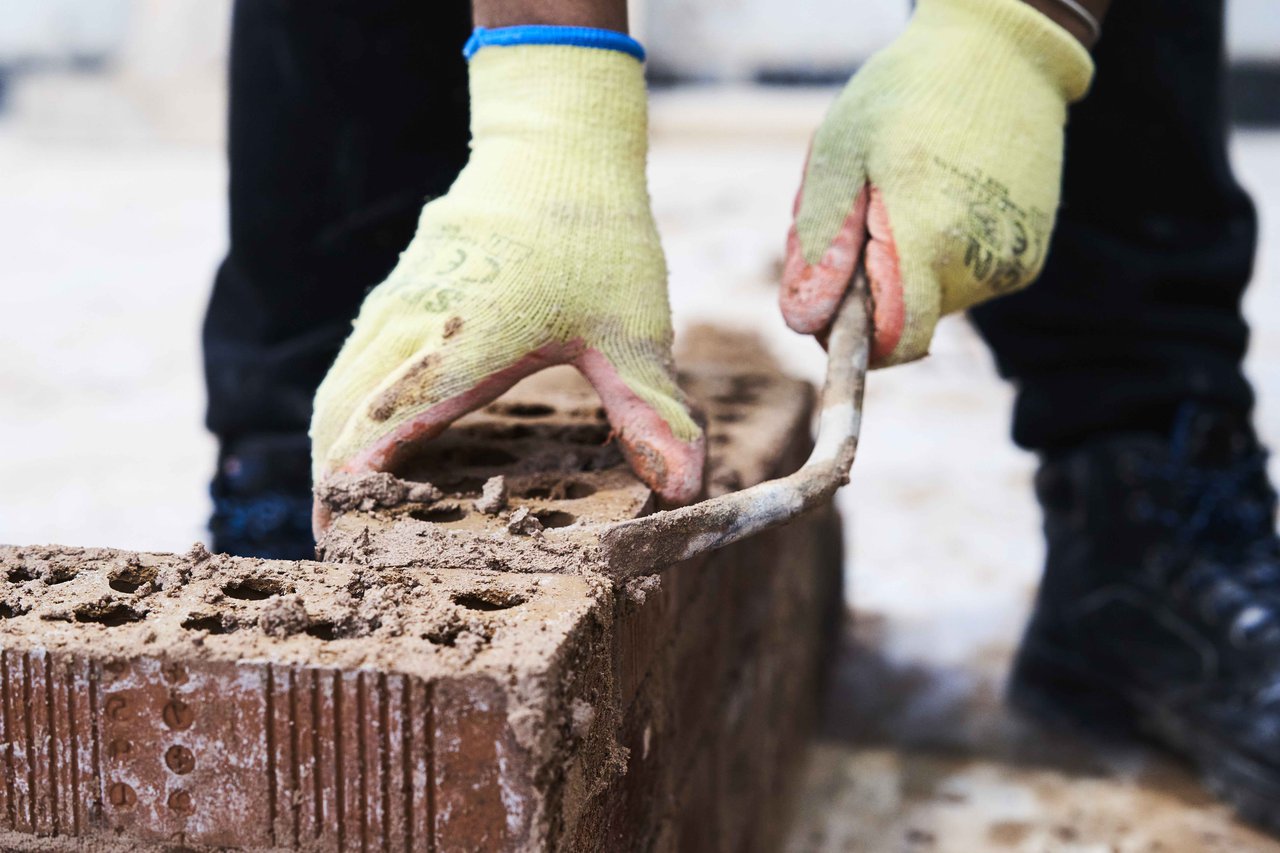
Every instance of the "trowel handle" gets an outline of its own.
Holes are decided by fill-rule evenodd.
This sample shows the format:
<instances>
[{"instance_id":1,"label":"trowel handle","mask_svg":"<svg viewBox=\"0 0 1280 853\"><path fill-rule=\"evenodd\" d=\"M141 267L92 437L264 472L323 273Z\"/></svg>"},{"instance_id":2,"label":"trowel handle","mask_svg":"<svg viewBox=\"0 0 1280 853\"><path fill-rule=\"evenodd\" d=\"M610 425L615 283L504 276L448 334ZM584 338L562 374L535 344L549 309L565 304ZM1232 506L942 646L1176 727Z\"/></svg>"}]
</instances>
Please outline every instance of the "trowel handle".
<instances>
[{"instance_id":1,"label":"trowel handle","mask_svg":"<svg viewBox=\"0 0 1280 853\"><path fill-rule=\"evenodd\" d=\"M806 463L793 474L688 506L610 525L600 537L602 554L615 570L629 574L643 574L729 544L791 520L808 511L827 504L838 488L847 482L857 447L871 334L867 282L860 266L837 312L827 343L828 362L815 445Z\"/></svg>"}]
</instances>

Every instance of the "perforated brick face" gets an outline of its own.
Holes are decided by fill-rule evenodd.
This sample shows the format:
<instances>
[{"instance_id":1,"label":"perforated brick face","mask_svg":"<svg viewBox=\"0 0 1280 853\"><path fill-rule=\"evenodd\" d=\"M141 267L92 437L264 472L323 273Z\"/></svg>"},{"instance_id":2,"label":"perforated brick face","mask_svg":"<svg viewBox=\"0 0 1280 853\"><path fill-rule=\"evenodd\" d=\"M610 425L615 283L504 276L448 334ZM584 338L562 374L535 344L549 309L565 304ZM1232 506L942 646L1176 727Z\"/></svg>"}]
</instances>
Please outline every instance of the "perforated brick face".
<instances>
[{"instance_id":1,"label":"perforated brick face","mask_svg":"<svg viewBox=\"0 0 1280 853\"><path fill-rule=\"evenodd\" d=\"M569 531L652 511L651 495L623 467L590 389L562 372L545 374L463 422L400 475L436 485L440 498L349 510L339 516L321 562L275 562L210 555L198 546L182 556L96 549L0 547L0 845L3 849L604 850L766 850L775 845L785 824L786 798L815 704L824 654L839 607L839 525L831 511L620 587L544 536L508 530L509 514L523 507L545 521L543 528ZM783 378L751 342L707 331L683 360L686 383L709 413L710 489L725 492L796 468L807 450L812 394L804 384ZM486 480L503 474L509 502L498 514L475 508Z\"/></svg>"}]
</instances>

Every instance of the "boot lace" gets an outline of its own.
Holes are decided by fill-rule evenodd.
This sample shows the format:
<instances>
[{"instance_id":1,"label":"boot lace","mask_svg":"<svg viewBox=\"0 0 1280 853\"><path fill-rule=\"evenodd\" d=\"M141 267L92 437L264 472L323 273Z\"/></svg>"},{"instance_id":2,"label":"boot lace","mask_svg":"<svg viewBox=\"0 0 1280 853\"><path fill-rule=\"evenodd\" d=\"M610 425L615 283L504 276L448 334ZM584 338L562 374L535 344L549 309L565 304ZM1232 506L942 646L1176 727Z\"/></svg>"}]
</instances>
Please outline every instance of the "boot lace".
<instances>
[{"instance_id":1,"label":"boot lace","mask_svg":"<svg viewBox=\"0 0 1280 853\"><path fill-rule=\"evenodd\" d=\"M1206 621L1224 627L1231 642L1239 646L1280 646L1280 542L1275 533L1276 494L1267 477L1267 452L1257 444L1223 466L1202 464L1194 458L1193 425L1199 413L1190 406L1182 408L1175 420L1168 454L1163 460L1148 460L1140 466L1140 476L1156 486L1150 491L1172 496L1158 505L1147 494L1135 507L1138 518L1170 529L1170 547L1164 565L1175 577L1169 578Z\"/></svg>"}]
</instances>

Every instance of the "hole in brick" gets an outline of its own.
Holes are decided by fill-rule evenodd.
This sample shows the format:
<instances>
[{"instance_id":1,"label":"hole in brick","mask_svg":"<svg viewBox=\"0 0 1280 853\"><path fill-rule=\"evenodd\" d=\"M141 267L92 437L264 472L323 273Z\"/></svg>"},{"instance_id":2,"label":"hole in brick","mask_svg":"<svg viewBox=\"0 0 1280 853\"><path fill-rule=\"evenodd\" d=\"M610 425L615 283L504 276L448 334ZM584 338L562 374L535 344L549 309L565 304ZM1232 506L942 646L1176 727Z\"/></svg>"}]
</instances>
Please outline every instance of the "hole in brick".
<instances>
[{"instance_id":1,"label":"hole in brick","mask_svg":"<svg viewBox=\"0 0 1280 853\"><path fill-rule=\"evenodd\" d=\"M729 393L717 395L711 398L713 402L726 405L747 404L755 402L759 396L749 389L741 388L737 388Z\"/></svg>"},{"instance_id":2,"label":"hole in brick","mask_svg":"<svg viewBox=\"0 0 1280 853\"><path fill-rule=\"evenodd\" d=\"M179 789L171 792L167 801L168 807L177 814L185 816L191 814L194 809L191 794L184 790Z\"/></svg>"},{"instance_id":3,"label":"hole in brick","mask_svg":"<svg viewBox=\"0 0 1280 853\"><path fill-rule=\"evenodd\" d=\"M727 411L729 412L717 413L713 418L716 422L723 423L736 423L742 421L744 417L743 413L736 411Z\"/></svg>"},{"instance_id":4,"label":"hole in brick","mask_svg":"<svg viewBox=\"0 0 1280 853\"><path fill-rule=\"evenodd\" d=\"M479 442L486 442L495 441L502 442L525 438L535 435L538 431L535 427L524 423L501 422L503 423L478 424L467 427L467 438Z\"/></svg>"},{"instance_id":5,"label":"hole in brick","mask_svg":"<svg viewBox=\"0 0 1280 853\"><path fill-rule=\"evenodd\" d=\"M305 630L306 634L321 640L328 641L337 639L337 634L335 626L332 622L316 622L309 625Z\"/></svg>"},{"instance_id":6,"label":"hole in brick","mask_svg":"<svg viewBox=\"0 0 1280 853\"><path fill-rule=\"evenodd\" d=\"M35 575L25 566L21 566L8 571L6 577L8 582L13 583L23 583L35 579Z\"/></svg>"},{"instance_id":7,"label":"hole in brick","mask_svg":"<svg viewBox=\"0 0 1280 853\"><path fill-rule=\"evenodd\" d=\"M417 520L429 523L442 523L460 521L466 516L466 512L461 506L449 504L440 506L414 509L409 512L409 516Z\"/></svg>"},{"instance_id":8,"label":"hole in brick","mask_svg":"<svg viewBox=\"0 0 1280 853\"><path fill-rule=\"evenodd\" d=\"M455 645L457 638L461 632L461 625L447 625L425 633L421 636L433 644L451 647Z\"/></svg>"},{"instance_id":9,"label":"hole in brick","mask_svg":"<svg viewBox=\"0 0 1280 853\"><path fill-rule=\"evenodd\" d=\"M733 378L730 392L712 397L715 402L728 404L743 403L752 403L758 400L757 389L769 385L772 380L769 376L761 374L743 374Z\"/></svg>"},{"instance_id":10,"label":"hole in brick","mask_svg":"<svg viewBox=\"0 0 1280 853\"><path fill-rule=\"evenodd\" d=\"M79 606L74 612L76 622L101 624L107 627L116 627L126 624L143 620L144 614L121 602L102 602Z\"/></svg>"},{"instance_id":11,"label":"hole in brick","mask_svg":"<svg viewBox=\"0 0 1280 853\"><path fill-rule=\"evenodd\" d=\"M754 373L747 373L732 377L733 388L737 389L754 390L769 385L774 381L772 377L766 374Z\"/></svg>"},{"instance_id":12,"label":"hole in brick","mask_svg":"<svg viewBox=\"0 0 1280 853\"><path fill-rule=\"evenodd\" d=\"M137 795L133 788L127 784L122 782L114 782L108 789L108 798L111 804L118 809L123 810L128 810L133 808L137 802Z\"/></svg>"},{"instance_id":13,"label":"hole in brick","mask_svg":"<svg viewBox=\"0 0 1280 853\"><path fill-rule=\"evenodd\" d=\"M468 496L481 494L486 478L480 477L462 477L440 481L437 485L441 488L459 496Z\"/></svg>"},{"instance_id":14,"label":"hole in brick","mask_svg":"<svg viewBox=\"0 0 1280 853\"><path fill-rule=\"evenodd\" d=\"M474 446L464 450L459 455L459 463L464 464L482 466L493 466L508 465L517 461L517 457L506 451L495 447L479 446Z\"/></svg>"},{"instance_id":15,"label":"hole in brick","mask_svg":"<svg viewBox=\"0 0 1280 853\"><path fill-rule=\"evenodd\" d=\"M728 435L720 433L710 435L710 441L713 446L722 446L730 443L731 439Z\"/></svg>"},{"instance_id":16,"label":"hole in brick","mask_svg":"<svg viewBox=\"0 0 1280 853\"><path fill-rule=\"evenodd\" d=\"M46 574L44 580L47 585L55 585L67 582L73 580L77 575L77 570L67 567L62 568L53 568Z\"/></svg>"},{"instance_id":17,"label":"hole in brick","mask_svg":"<svg viewBox=\"0 0 1280 853\"><path fill-rule=\"evenodd\" d=\"M8 602L0 601L0 618L8 619L23 615L29 611L29 609L21 606L16 606Z\"/></svg>"},{"instance_id":18,"label":"hole in brick","mask_svg":"<svg viewBox=\"0 0 1280 853\"><path fill-rule=\"evenodd\" d=\"M462 466L473 467L509 465L517 461L517 457L506 451L496 447L480 445L467 445L446 451L442 460L453 466Z\"/></svg>"},{"instance_id":19,"label":"hole in brick","mask_svg":"<svg viewBox=\"0 0 1280 853\"><path fill-rule=\"evenodd\" d=\"M588 483L579 481L572 481L564 485L564 497L567 499L582 499L595 494L597 490L596 487Z\"/></svg>"},{"instance_id":20,"label":"hole in brick","mask_svg":"<svg viewBox=\"0 0 1280 853\"><path fill-rule=\"evenodd\" d=\"M532 486L521 491L520 496L528 498L561 500L559 499L583 499L596 493L596 487L588 483L579 481L563 481L549 485L540 485Z\"/></svg>"},{"instance_id":21,"label":"hole in brick","mask_svg":"<svg viewBox=\"0 0 1280 853\"><path fill-rule=\"evenodd\" d=\"M537 403L512 403L510 404L498 404L494 409L500 413L515 417L536 418L545 417L555 413L556 409L549 405Z\"/></svg>"},{"instance_id":22,"label":"hole in brick","mask_svg":"<svg viewBox=\"0 0 1280 853\"><path fill-rule=\"evenodd\" d=\"M510 609L526 602L526 597L518 593L499 589L484 589L470 592L453 594L452 600L460 606L472 610L488 612ZM452 630L455 639L460 629L446 626L445 631ZM428 639L432 638L427 634Z\"/></svg>"},{"instance_id":23,"label":"hole in brick","mask_svg":"<svg viewBox=\"0 0 1280 853\"><path fill-rule=\"evenodd\" d=\"M586 444L597 446L604 445L610 438L611 433L608 424L582 424L576 425L564 431L564 439L573 443Z\"/></svg>"},{"instance_id":24,"label":"hole in brick","mask_svg":"<svg viewBox=\"0 0 1280 853\"><path fill-rule=\"evenodd\" d=\"M188 630L194 630L205 631L211 634L223 634L230 633L233 629L227 626L221 617L216 615L197 615L193 614L181 623L181 627Z\"/></svg>"},{"instance_id":25,"label":"hole in brick","mask_svg":"<svg viewBox=\"0 0 1280 853\"><path fill-rule=\"evenodd\" d=\"M543 510L532 513L545 528L558 528L570 526L577 521L577 517L570 513L558 510Z\"/></svg>"},{"instance_id":26,"label":"hole in brick","mask_svg":"<svg viewBox=\"0 0 1280 853\"><path fill-rule=\"evenodd\" d=\"M139 566L129 566L112 573L107 584L114 590L128 594L133 594L142 586L153 581L156 576L155 568L146 568Z\"/></svg>"},{"instance_id":27,"label":"hole in brick","mask_svg":"<svg viewBox=\"0 0 1280 853\"><path fill-rule=\"evenodd\" d=\"M173 745L165 752L165 762L169 769L180 776L191 772L195 766L195 759L193 754L187 747L180 745Z\"/></svg>"},{"instance_id":28,"label":"hole in brick","mask_svg":"<svg viewBox=\"0 0 1280 853\"><path fill-rule=\"evenodd\" d=\"M231 583L223 587L223 592L228 596L234 599L255 601L264 600L272 596L281 594L284 590L283 584L276 580L265 578L249 578L244 580Z\"/></svg>"}]
</instances>

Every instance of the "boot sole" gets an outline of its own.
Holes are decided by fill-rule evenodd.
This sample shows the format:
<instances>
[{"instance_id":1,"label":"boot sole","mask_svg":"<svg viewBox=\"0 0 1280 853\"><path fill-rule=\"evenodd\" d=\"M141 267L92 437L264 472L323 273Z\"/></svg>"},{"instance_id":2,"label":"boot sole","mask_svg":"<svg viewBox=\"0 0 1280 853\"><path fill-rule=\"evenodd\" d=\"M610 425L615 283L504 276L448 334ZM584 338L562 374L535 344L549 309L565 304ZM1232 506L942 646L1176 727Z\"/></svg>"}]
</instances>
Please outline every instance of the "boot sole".
<instances>
[{"instance_id":1,"label":"boot sole","mask_svg":"<svg viewBox=\"0 0 1280 853\"><path fill-rule=\"evenodd\" d=\"M1043 644L1024 642L1011 675L1007 696L1010 705L1023 714L1049 724L1109 737L1151 743L1187 759L1202 781L1215 795L1231 805L1243 819L1273 834L1280 834L1280 772L1242 753L1136 691L1117 689L1098 678L1079 662Z\"/></svg>"}]
</instances>

